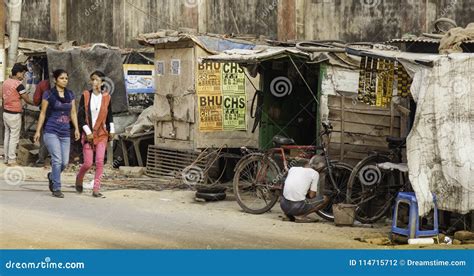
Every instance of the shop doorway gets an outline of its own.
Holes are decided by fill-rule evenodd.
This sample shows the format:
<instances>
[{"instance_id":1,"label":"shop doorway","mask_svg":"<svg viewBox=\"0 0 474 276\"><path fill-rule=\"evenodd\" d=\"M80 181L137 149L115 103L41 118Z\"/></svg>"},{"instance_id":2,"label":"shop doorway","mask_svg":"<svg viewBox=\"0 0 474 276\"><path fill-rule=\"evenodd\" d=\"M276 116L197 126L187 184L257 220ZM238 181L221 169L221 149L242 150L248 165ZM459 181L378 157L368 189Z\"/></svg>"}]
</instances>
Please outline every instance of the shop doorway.
<instances>
[{"instance_id":1,"label":"shop doorway","mask_svg":"<svg viewBox=\"0 0 474 276\"><path fill-rule=\"evenodd\" d=\"M318 142L317 128L319 115L319 106L316 100L317 98L319 102L318 84L319 70L319 66L315 64L308 64L301 60L286 58L269 61L260 63L262 67L263 89L263 110L260 127L259 140L260 149L267 149L273 147L272 138L276 135L280 135L294 139L297 145L316 145ZM293 61L298 68L298 70L294 67Z\"/></svg>"}]
</instances>

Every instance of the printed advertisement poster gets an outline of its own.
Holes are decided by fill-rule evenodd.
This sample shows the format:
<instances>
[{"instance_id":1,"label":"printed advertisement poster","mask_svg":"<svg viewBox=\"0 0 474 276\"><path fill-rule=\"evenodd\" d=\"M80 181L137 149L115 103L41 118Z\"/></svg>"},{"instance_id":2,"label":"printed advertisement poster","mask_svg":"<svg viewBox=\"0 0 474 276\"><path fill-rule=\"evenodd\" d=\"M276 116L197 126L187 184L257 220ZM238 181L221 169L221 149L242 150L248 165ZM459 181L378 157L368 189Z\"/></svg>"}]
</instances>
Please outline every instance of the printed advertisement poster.
<instances>
[{"instance_id":1,"label":"printed advertisement poster","mask_svg":"<svg viewBox=\"0 0 474 276\"><path fill-rule=\"evenodd\" d=\"M198 64L197 69L197 74L196 79L197 81L196 86L197 94L215 94L222 95L221 78L221 63L201 63L203 64Z\"/></svg>"},{"instance_id":2,"label":"printed advertisement poster","mask_svg":"<svg viewBox=\"0 0 474 276\"><path fill-rule=\"evenodd\" d=\"M241 95L223 95L223 130L246 130L246 95L245 94Z\"/></svg>"},{"instance_id":3,"label":"printed advertisement poster","mask_svg":"<svg viewBox=\"0 0 474 276\"><path fill-rule=\"evenodd\" d=\"M223 95L236 94L245 94L245 77L243 69L239 65L235 63L224 63L222 66L222 91Z\"/></svg>"},{"instance_id":4,"label":"printed advertisement poster","mask_svg":"<svg viewBox=\"0 0 474 276\"><path fill-rule=\"evenodd\" d=\"M222 95L208 94L199 94L198 97L199 122L199 131L219 131L223 130L222 105Z\"/></svg>"},{"instance_id":5,"label":"printed advertisement poster","mask_svg":"<svg viewBox=\"0 0 474 276\"><path fill-rule=\"evenodd\" d=\"M128 94L143 93L155 93L154 84L154 80L153 76L155 67L153 65L135 64L124 64L124 74L126 90Z\"/></svg>"}]
</instances>

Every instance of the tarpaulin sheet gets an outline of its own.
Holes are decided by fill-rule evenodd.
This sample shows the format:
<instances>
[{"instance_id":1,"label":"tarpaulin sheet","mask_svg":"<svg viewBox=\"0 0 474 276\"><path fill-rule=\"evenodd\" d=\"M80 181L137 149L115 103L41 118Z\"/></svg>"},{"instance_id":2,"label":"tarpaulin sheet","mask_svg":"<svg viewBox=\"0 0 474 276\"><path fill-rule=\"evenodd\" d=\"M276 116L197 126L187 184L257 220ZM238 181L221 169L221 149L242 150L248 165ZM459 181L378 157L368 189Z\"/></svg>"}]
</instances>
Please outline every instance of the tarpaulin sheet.
<instances>
[{"instance_id":1,"label":"tarpaulin sheet","mask_svg":"<svg viewBox=\"0 0 474 276\"><path fill-rule=\"evenodd\" d=\"M222 52L226 50L237 49L252 49L256 46L255 45L250 43L242 43L236 42L229 40L218 38L207 36L198 36L194 38L201 43L201 44L205 49L209 49L216 52Z\"/></svg>"},{"instance_id":2,"label":"tarpaulin sheet","mask_svg":"<svg viewBox=\"0 0 474 276\"><path fill-rule=\"evenodd\" d=\"M213 54L217 54L227 50L238 49L245 49L250 50L255 48L256 44L246 41L242 40L225 38L208 36L206 35L197 35L199 36L183 33L169 35L165 32L157 32L159 33L146 34L142 35L142 37L138 39L139 43L147 45L153 45L164 44L187 41L192 41L209 53Z\"/></svg>"},{"instance_id":3,"label":"tarpaulin sheet","mask_svg":"<svg viewBox=\"0 0 474 276\"><path fill-rule=\"evenodd\" d=\"M407 139L407 154L410 180L417 197L420 215L426 214L433 207L432 192L436 195L438 208L440 209L464 214L474 209L474 76L474 54L451 54L437 58L433 67L418 66L416 69L408 64L406 65L415 71L411 89L411 93L417 103L417 107L414 125Z\"/></svg>"},{"instance_id":4,"label":"tarpaulin sheet","mask_svg":"<svg viewBox=\"0 0 474 276\"><path fill-rule=\"evenodd\" d=\"M112 109L113 113L124 112L128 110L128 105L121 54L118 50L114 50L98 47L94 48L75 48L65 51L58 51L51 49L47 49L48 66L50 74L57 69L65 69L68 73L69 79L68 88L73 91L78 99L84 90L91 88L90 83L90 75L93 71L98 70L102 71L106 74L105 84L110 91L112 98Z\"/></svg>"}]
</instances>

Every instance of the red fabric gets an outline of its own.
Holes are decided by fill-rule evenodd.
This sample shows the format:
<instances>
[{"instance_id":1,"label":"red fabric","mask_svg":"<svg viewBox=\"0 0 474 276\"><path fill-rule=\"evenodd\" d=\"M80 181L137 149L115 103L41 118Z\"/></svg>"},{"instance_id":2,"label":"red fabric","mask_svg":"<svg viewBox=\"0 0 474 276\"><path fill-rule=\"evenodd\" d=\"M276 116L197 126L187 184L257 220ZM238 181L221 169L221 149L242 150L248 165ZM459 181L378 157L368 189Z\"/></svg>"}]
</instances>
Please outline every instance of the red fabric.
<instances>
[{"instance_id":1,"label":"red fabric","mask_svg":"<svg viewBox=\"0 0 474 276\"><path fill-rule=\"evenodd\" d=\"M18 80L9 78L9 79L5 80L3 84L3 104L4 110L7 110L11 112L16 112L20 113L24 110L23 109L20 95L16 89L22 83Z\"/></svg>"},{"instance_id":2,"label":"red fabric","mask_svg":"<svg viewBox=\"0 0 474 276\"><path fill-rule=\"evenodd\" d=\"M33 98L34 104L37 106L41 105L42 97L44 92L50 89L50 85L49 80L41 80L36 87L35 92Z\"/></svg>"},{"instance_id":3,"label":"red fabric","mask_svg":"<svg viewBox=\"0 0 474 276\"><path fill-rule=\"evenodd\" d=\"M108 110L108 106L110 102L110 96L108 92L102 92L102 99L101 106L97 120L92 130L94 139L94 144L96 145L101 142L107 143L109 135L105 126L105 124L107 117ZM89 120L89 112L90 92L86 90L83 92L84 100L84 104L87 124L90 125Z\"/></svg>"}]
</instances>

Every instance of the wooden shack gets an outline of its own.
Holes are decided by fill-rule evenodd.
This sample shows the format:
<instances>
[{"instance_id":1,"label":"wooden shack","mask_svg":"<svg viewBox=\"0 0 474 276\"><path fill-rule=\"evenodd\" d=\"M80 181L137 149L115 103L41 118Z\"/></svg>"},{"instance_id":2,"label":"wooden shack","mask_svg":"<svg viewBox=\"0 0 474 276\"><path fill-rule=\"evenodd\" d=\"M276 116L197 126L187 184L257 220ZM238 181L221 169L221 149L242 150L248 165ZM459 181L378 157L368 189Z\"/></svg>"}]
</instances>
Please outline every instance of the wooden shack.
<instances>
[{"instance_id":1,"label":"wooden shack","mask_svg":"<svg viewBox=\"0 0 474 276\"><path fill-rule=\"evenodd\" d=\"M227 63L203 64L201 58L228 49L239 48L250 49L255 45L248 42L201 35L195 35L172 32L160 32L153 34L148 34L141 37L140 43L155 46L155 99L154 103L155 113L155 134L154 145L149 147L149 156L147 164L147 173L151 176L161 177L170 176L190 165L202 164L201 160L197 160L199 153L209 149L238 149L243 146L258 148L258 131L252 133L251 128L253 121L250 115L250 106L255 90L249 82L259 85L259 78L253 78L246 74L237 64Z\"/></svg>"},{"instance_id":2,"label":"wooden shack","mask_svg":"<svg viewBox=\"0 0 474 276\"><path fill-rule=\"evenodd\" d=\"M272 146L271 139L274 135L282 135L293 138L298 145L320 144L318 134L322 122L330 122L333 126L334 130L331 137L329 149L331 159L338 159L347 163L354 164L365 157L369 151L387 149L386 136L400 137L407 135L406 117L390 103L383 106L371 106L359 101L358 96L361 58L353 55L326 53L311 55L291 47L270 47L262 51L255 51L251 53L239 54L241 51L228 52L223 54L206 57L206 60L218 62L233 61L249 67L258 66L261 79L261 88L264 94L263 111L259 133L259 148L264 149ZM286 95L275 95L271 84L277 79L286 79L292 88Z\"/></svg>"},{"instance_id":3,"label":"wooden shack","mask_svg":"<svg viewBox=\"0 0 474 276\"><path fill-rule=\"evenodd\" d=\"M369 151L388 151L386 136L400 137L405 137L408 133L408 121L407 104L405 100L398 104L391 102L383 106L369 105L358 100L359 81L360 73L358 69L327 64L321 67L322 83L322 93L321 100L322 120L327 120L331 122L334 128L329 149L330 154L333 159L338 159L350 164L354 164L367 156Z\"/></svg>"}]
</instances>

